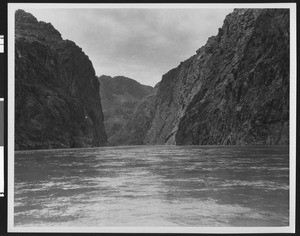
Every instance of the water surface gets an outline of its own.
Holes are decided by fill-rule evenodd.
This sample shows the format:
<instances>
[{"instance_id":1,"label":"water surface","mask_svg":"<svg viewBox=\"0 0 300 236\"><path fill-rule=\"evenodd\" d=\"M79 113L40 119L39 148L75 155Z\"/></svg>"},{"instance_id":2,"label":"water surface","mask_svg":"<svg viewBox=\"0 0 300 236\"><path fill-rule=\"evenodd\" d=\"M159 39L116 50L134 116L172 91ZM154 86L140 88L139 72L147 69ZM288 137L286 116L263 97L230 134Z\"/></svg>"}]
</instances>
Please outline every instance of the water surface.
<instances>
[{"instance_id":1,"label":"water surface","mask_svg":"<svg viewBox=\"0 0 300 236\"><path fill-rule=\"evenodd\" d=\"M288 146L254 146L248 147L220 146L132 146L130 147L109 147L99 148L32 151L21 151L15 153L15 173L14 222L15 226L171 226L179 227L184 226L198 227L207 226L289 226L289 161Z\"/></svg>"}]
</instances>

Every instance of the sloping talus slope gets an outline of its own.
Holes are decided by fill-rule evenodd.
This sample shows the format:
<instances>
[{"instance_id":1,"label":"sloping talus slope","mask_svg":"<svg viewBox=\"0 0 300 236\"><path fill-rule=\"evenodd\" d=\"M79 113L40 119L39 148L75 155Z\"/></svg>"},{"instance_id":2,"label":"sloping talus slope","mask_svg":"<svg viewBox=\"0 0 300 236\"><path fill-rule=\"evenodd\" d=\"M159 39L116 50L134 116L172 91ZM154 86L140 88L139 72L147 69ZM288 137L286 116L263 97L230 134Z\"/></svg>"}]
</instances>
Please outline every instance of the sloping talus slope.
<instances>
[{"instance_id":1,"label":"sloping talus slope","mask_svg":"<svg viewBox=\"0 0 300 236\"><path fill-rule=\"evenodd\" d=\"M50 23L38 22L34 16L22 10L18 10L15 14L15 145L16 149L38 149L99 146L107 144L107 138L103 123L103 117L100 97L99 92L99 83L95 75L95 72L91 62L81 49L74 42L67 40L63 40L60 34Z\"/></svg>"},{"instance_id":2,"label":"sloping talus slope","mask_svg":"<svg viewBox=\"0 0 300 236\"><path fill-rule=\"evenodd\" d=\"M288 144L289 138L289 10L283 9L237 9L227 16L217 35L209 38L205 46L201 47L194 56L183 62L176 68L171 70L163 76L153 103L150 110L154 107L154 113L148 130L142 138L144 144L194 144L198 145L211 144Z\"/></svg>"}]
</instances>

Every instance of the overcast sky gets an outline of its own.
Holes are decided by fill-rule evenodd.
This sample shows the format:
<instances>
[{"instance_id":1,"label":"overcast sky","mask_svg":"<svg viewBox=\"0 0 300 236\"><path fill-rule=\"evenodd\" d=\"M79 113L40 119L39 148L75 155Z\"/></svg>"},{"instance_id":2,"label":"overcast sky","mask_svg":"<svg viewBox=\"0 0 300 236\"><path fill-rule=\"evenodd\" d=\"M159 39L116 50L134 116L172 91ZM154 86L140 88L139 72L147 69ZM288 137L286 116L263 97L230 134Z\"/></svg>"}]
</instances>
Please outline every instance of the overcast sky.
<instances>
[{"instance_id":1,"label":"overcast sky","mask_svg":"<svg viewBox=\"0 0 300 236\"><path fill-rule=\"evenodd\" d=\"M40 21L50 22L62 35L63 39L70 39L80 46L89 57L92 62L98 77L103 74L113 76L121 75L129 77L138 81L141 83L153 86L160 81L163 74L176 67L183 61L194 55L197 49L204 45L209 37L217 34L218 30L222 25L226 15L233 11L233 9L134 9L37 9L32 9L22 8L31 13Z\"/></svg>"}]
</instances>

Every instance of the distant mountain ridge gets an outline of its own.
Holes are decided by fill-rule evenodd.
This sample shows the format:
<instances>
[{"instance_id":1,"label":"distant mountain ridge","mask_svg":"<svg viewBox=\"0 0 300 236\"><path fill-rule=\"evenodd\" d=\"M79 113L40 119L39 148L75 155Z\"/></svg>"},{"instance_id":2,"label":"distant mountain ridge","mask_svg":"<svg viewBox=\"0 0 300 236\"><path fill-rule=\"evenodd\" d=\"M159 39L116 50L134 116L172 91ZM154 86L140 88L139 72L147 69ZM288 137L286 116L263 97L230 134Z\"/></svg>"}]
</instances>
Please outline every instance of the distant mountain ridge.
<instances>
[{"instance_id":1,"label":"distant mountain ridge","mask_svg":"<svg viewBox=\"0 0 300 236\"><path fill-rule=\"evenodd\" d=\"M69 40L63 40L60 33L49 23L38 21L33 15L22 10L17 10L15 14L15 149L38 149L103 146L107 144L107 138L103 122L103 118L101 100L99 94L99 83L96 77L93 66L87 55L73 42Z\"/></svg>"},{"instance_id":2,"label":"distant mountain ridge","mask_svg":"<svg viewBox=\"0 0 300 236\"><path fill-rule=\"evenodd\" d=\"M118 145L118 134L121 128L127 123L129 118L133 113L139 101L153 92L153 88L151 86L143 85L136 81L127 77L121 76L117 76L113 77L105 75L101 75L98 79L100 83L100 92L103 110L104 116L104 124L106 128L109 144L114 145Z\"/></svg>"},{"instance_id":3,"label":"distant mountain ridge","mask_svg":"<svg viewBox=\"0 0 300 236\"><path fill-rule=\"evenodd\" d=\"M147 97L139 104L135 112L128 123L122 130L119 135L121 145L136 144L218 145L277 144L289 144L289 9L236 9L227 16L217 35L209 38L205 46L201 47L196 54L165 74L159 84L157 90L156 95Z\"/></svg>"}]
</instances>

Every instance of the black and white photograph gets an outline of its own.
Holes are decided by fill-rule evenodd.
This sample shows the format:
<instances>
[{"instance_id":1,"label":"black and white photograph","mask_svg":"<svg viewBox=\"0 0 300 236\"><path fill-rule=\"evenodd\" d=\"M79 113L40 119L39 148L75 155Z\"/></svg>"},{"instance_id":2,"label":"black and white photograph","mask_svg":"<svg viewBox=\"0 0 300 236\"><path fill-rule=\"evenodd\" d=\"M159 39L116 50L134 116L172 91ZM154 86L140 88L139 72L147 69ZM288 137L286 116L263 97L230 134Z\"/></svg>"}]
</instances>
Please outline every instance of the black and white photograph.
<instances>
[{"instance_id":1,"label":"black and white photograph","mask_svg":"<svg viewBox=\"0 0 300 236\"><path fill-rule=\"evenodd\" d=\"M196 233L293 233L295 229L296 115L296 3L256 4L53 4L8 3L8 10L8 195L8 231L13 232L55 232Z\"/></svg>"}]
</instances>

